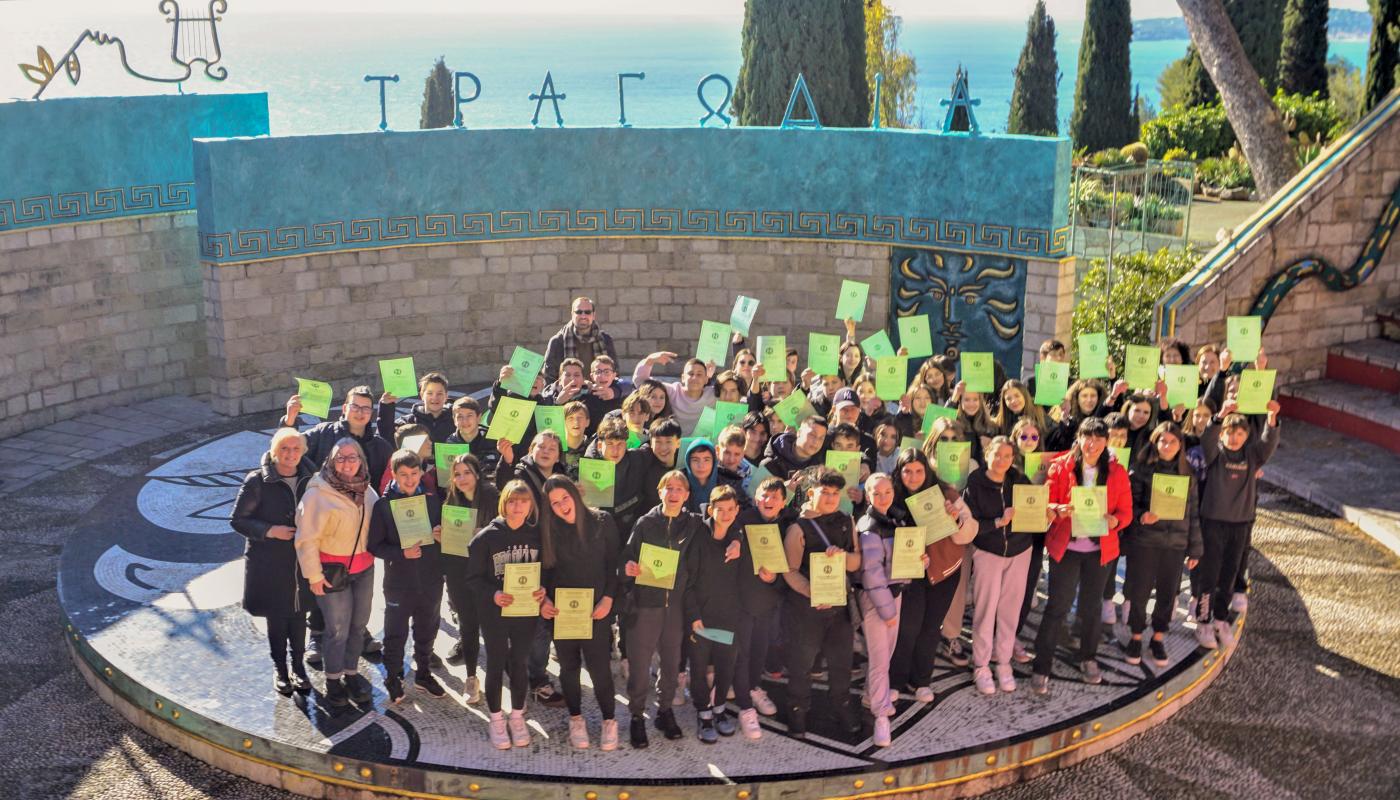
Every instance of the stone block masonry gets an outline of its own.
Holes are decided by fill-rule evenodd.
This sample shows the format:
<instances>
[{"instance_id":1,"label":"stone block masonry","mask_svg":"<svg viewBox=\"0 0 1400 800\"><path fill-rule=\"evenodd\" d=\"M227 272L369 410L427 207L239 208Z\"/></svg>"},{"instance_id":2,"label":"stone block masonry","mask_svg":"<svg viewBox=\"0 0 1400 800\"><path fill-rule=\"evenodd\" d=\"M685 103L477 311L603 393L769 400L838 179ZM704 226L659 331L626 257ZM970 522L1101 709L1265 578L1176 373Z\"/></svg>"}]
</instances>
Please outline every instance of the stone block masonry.
<instances>
[{"instance_id":1,"label":"stone block masonry","mask_svg":"<svg viewBox=\"0 0 1400 800\"><path fill-rule=\"evenodd\" d=\"M0 233L0 438L94 411L172 394L197 395L206 391L206 347L202 324L194 213L186 212Z\"/></svg>"},{"instance_id":2,"label":"stone block masonry","mask_svg":"<svg viewBox=\"0 0 1400 800\"><path fill-rule=\"evenodd\" d=\"M280 408L300 376L332 382L338 395L356 383L369 383L378 391L378 359L412 354L420 371L442 368L456 385L492 382L516 344L542 352L548 339L565 323L570 300L581 293L596 300L600 325L616 339L625 374L647 353L667 349L685 357L693 354L702 320L727 321L736 295L754 296L761 302L753 333L786 334L790 345L805 353L808 332L840 333L843 327L834 317L836 294L844 277L872 284L861 337L887 325L890 249L884 246L793 241L643 238L635 239L563 239L397 248L299 257L230 266L203 265L203 316L208 345L208 384L213 410L229 415Z\"/></svg>"}]
</instances>

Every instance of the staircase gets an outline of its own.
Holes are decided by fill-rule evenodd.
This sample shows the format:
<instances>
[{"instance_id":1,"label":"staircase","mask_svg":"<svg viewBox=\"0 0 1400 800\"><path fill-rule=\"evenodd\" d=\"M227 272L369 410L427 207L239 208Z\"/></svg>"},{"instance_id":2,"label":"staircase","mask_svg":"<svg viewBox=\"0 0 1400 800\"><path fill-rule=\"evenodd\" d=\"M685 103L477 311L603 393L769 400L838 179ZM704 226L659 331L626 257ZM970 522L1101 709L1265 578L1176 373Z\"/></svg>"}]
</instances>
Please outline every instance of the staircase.
<instances>
[{"instance_id":1,"label":"staircase","mask_svg":"<svg viewBox=\"0 0 1400 800\"><path fill-rule=\"evenodd\" d=\"M1279 399L1283 415L1375 445L1400 456L1400 343L1382 339L1371 339L1353 343L1333 346L1328 351L1324 379L1285 386L1279 390Z\"/></svg>"}]
</instances>

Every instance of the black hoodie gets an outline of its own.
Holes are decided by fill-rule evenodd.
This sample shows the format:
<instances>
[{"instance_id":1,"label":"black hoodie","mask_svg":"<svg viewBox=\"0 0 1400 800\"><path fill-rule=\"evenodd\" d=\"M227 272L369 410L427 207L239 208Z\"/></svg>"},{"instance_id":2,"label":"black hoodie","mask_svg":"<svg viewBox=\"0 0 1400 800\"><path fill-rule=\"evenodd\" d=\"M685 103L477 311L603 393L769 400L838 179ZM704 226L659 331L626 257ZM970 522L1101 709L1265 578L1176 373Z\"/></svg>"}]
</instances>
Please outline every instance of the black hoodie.
<instances>
[{"instance_id":1,"label":"black hoodie","mask_svg":"<svg viewBox=\"0 0 1400 800\"><path fill-rule=\"evenodd\" d=\"M371 516L366 548L372 554L386 562L383 586L386 591L440 591L443 579L443 568L440 547L437 543L420 546L421 556L415 560L405 557L390 504L394 500L409 496L400 491L396 482L391 482L385 492L375 504ZM433 493L426 493L421 481L414 494L426 496L431 526L441 525L441 500Z\"/></svg>"},{"instance_id":2,"label":"black hoodie","mask_svg":"<svg viewBox=\"0 0 1400 800\"><path fill-rule=\"evenodd\" d=\"M776 477L787 479L795 473L812 466L824 465L825 445L809 458L804 459L796 452L796 440L797 434L791 431L787 431L772 438L768 443L764 458L760 464Z\"/></svg>"},{"instance_id":3,"label":"black hoodie","mask_svg":"<svg viewBox=\"0 0 1400 800\"><path fill-rule=\"evenodd\" d=\"M685 618L688 631L698 619L707 627L735 631L744 609L741 599L742 564L740 559L725 561L727 547L738 532L734 524L721 540L714 537L711 523L691 545L686 556L691 562L684 598Z\"/></svg>"},{"instance_id":4,"label":"black hoodie","mask_svg":"<svg viewBox=\"0 0 1400 800\"><path fill-rule=\"evenodd\" d=\"M469 545L467 584L477 599L482 620L498 620L501 616L501 610L494 602L494 594L502 589L506 563L542 562L542 540L539 526L527 522L513 531L502 517L498 516L478 532ZM541 585L547 586L552 577L542 570Z\"/></svg>"},{"instance_id":5,"label":"black hoodie","mask_svg":"<svg viewBox=\"0 0 1400 800\"><path fill-rule=\"evenodd\" d=\"M619 593L619 575L622 565L622 547L616 526L611 515L605 512L586 510L585 536L580 538L577 527L553 518L552 538L555 554L555 564L551 571L549 588L593 588L595 604L606 596L616 600Z\"/></svg>"},{"instance_id":6,"label":"black hoodie","mask_svg":"<svg viewBox=\"0 0 1400 800\"><path fill-rule=\"evenodd\" d=\"M687 555L692 543L698 538L709 535L709 528L698 515L683 510L675 517L669 517L664 514L662 505L658 504L638 519L631 532L622 561L624 566L628 561L638 561L642 543L681 551L673 590L637 585L636 579L619 570L620 580L631 589L632 605L637 608L667 607L675 603L683 603L685 586L689 583L692 559Z\"/></svg>"},{"instance_id":7,"label":"black hoodie","mask_svg":"<svg viewBox=\"0 0 1400 800\"><path fill-rule=\"evenodd\" d=\"M399 425L418 424L426 428L432 442L437 443L447 442L449 437L456 433L456 428L451 407L445 404L441 412L435 417L429 412L424 403L416 403L408 414L402 417L395 418L396 405L380 402L378 410L378 430L387 434L386 438L391 440L396 429Z\"/></svg>"},{"instance_id":8,"label":"black hoodie","mask_svg":"<svg viewBox=\"0 0 1400 800\"><path fill-rule=\"evenodd\" d=\"M1011 525L999 526L995 522L1007 509L1013 506L1013 484L1029 484L1029 480L1018 470L1013 467L1008 470L1001 483L994 482L987 475L985 468L973 471L963 492L963 498L978 524L978 532L973 542L978 549L1003 557L1016 556L1030 548L1033 543L1033 533L1011 532Z\"/></svg>"},{"instance_id":9,"label":"black hoodie","mask_svg":"<svg viewBox=\"0 0 1400 800\"><path fill-rule=\"evenodd\" d=\"M765 520L755 504L741 510L733 526L741 544L739 563L741 578L739 584L740 601L747 612L756 617L773 610L781 604L786 583L779 574L772 583L763 582L757 575L753 567L753 558L746 531L746 526L771 524L777 527L780 538L785 537L788 529L798 518L798 512L790 506L784 506L774 520Z\"/></svg>"}]
</instances>

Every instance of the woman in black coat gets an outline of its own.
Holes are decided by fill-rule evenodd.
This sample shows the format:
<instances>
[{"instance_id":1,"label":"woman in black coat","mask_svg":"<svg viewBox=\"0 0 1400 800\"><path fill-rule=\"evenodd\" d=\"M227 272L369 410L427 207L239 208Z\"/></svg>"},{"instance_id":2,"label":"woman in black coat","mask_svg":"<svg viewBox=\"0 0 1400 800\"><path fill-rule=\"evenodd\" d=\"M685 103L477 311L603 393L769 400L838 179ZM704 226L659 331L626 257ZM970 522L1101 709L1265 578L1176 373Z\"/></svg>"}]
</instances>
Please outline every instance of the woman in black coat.
<instances>
[{"instance_id":1,"label":"woman in black coat","mask_svg":"<svg viewBox=\"0 0 1400 800\"><path fill-rule=\"evenodd\" d=\"M270 451L263 456L261 467L247 474L236 498L231 527L246 538L243 606L251 615L265 618L270 652L275 669L274 689L284 696L309 693L311 686L303 664L307 612L315 606L308 585L299 572L293 540L297 505L317 467L306 456L306 438L293 428L281 428L273 436ZM291 672L289 676L287 657L290 646Z\"/></svg>"}]
</instances>

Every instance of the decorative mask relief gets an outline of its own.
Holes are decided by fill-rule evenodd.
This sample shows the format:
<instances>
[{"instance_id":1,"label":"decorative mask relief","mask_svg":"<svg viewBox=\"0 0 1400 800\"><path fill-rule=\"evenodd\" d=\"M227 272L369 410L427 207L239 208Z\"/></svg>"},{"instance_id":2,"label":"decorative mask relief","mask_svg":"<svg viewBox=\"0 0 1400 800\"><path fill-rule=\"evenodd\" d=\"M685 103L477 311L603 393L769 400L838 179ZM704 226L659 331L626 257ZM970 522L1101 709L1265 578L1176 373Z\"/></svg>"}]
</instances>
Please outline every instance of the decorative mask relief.
<instances>
[{"instance_id":1,"label":"decorative mask relief","mask_svg":"<svg viewBox=\"0 0 1400 800\"><path fill-rule=\"evenodd\" d=\"M963 351L992 352L1000 364L1014 370L1020 366L1024 315L1024 298L1027 268L1025 259L1003 256L896 247L892 249L891 261L892 279L890 330L896 330L896 318L927 314L935 351L954 357Z\"/></svg>"}]
</instances>

